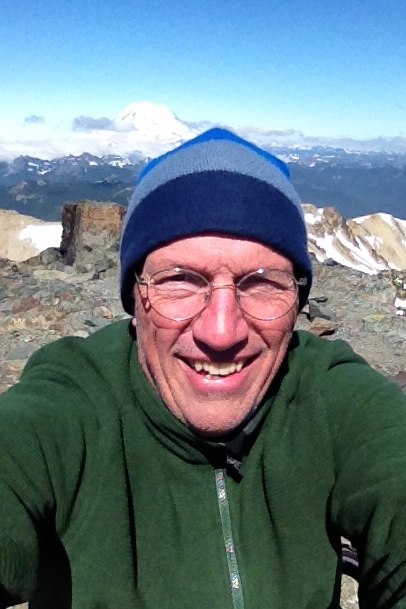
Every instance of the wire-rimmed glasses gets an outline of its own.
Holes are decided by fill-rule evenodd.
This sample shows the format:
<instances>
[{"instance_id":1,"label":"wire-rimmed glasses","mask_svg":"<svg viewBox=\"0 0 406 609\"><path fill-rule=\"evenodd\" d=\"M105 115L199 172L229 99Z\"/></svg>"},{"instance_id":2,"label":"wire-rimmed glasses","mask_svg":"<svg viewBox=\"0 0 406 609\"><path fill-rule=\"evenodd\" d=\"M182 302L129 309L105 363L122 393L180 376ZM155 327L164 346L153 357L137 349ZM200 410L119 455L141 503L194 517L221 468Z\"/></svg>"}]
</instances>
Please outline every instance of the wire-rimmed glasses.
<instances>
[{"instance_id":1,"label":"wire-rimmed glasses","mask_svg":"<svg viewBox=\"0 0 406 609\"><path fill-rule=\"evenodd\" d=\"M214 283L203 275L187 268L176 267L159 271L148 277L139 276L135 272L136 284L146 287L146 296L153 310L163 317L176 321L187 321L197 316L203 311L210 301L212 293L216 289L230 288L234 290L237 304L245 314L258 320L271 321L286 315L294 306L297 300L298 292L298 286L306 286L307 278L296 279L291 273L277 269L263 268L245 275L233 283L221 284Z\"/></svg>"}]
</instances>

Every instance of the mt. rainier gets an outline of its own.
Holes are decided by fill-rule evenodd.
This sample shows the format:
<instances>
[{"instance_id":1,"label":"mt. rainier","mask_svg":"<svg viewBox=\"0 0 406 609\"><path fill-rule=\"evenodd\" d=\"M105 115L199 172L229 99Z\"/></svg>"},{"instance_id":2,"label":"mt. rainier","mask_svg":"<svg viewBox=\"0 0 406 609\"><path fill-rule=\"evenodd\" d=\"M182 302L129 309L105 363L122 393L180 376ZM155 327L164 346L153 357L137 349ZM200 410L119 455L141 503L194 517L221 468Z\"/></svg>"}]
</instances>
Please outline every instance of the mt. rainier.
<instances>
[{"instance_id":1,"label":"mt. rainier","mask_svg":"<svg viewBox=\"0 0 406 609\"><path fill-rule=\"evenodd\" d=\"M197 135L198 131L190 128L178 119L170 109L164 105L158 105L151 102L140 102L131 104L118 114L114 122L120 131L134 131L137 140L144 141L158 142L174 146Z\"/></svg>"},{"instance_id":2,"label":"mt. rainier","mask_svg":"<svg viewBox=\"0 0 406 609\"><path fill-rule=\"evenodd\" d=\"M20 156L29 156L50 160L67 155L80 155L85 152L98 156L116 154L124 157L137 154L141 157L151 157L160 155L178 144L191 138L214 125L227 126L243 137L259 145L274 151L276 155L293 162L319 163L324 162L331 163L343 160L347 163L357 162L361 151L363 156L368 156L371 163L386 162L390 155L390 162L403 166L406 150L406 137L388 138L380 137L373 140L360 141L349 138L329 138L306 135L294 129L280 129L271 116L264 118L264 127L254 127L246 125L231 125L225 117L212 122L203 119L192 122L179 119L167 106L147 101L131 103L114 118L106 117L79 116L63 120L56 124L45 122L40 125L31 126L14 139L0 138L0 160L9 162Z\"/></svg>"}]
</instances>

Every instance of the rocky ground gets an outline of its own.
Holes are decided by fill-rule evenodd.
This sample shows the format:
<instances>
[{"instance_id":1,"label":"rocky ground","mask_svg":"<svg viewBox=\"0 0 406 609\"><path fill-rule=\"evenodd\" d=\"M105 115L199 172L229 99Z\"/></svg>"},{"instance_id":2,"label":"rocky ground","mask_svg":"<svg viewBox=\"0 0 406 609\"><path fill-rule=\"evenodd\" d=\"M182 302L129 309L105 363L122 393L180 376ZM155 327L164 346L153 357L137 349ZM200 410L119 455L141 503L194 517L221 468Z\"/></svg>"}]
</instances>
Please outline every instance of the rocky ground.
<instances>
[{"instance_id":1,"label":"rocky ground","mask_svg":"<svg viewBox=\"0 0 406 609\"><path fill-rule=\"evenodd\" d=\"M29 263L14 263L0 259L0 330L2 338L0 345L0 394L17 381L29 356L42 345L66 335L87 336L103 326L126 316L121 307L118 291L118 269L110 264L94 264L81 266L81 273L66 264L56 252L36 259ZM324 336L328 340L345 339L378 370L401 385L406 393L406 318L395 314L395 290L388 273L372 277L342 266L315 263L315 278L309 305L299 317L298 326ZM357 607L356 583L347 578L343 583L342 606L346 609Z\"/></svg>"},{"instance_id":2,"label":"rocky ground","mask_svg":"<svg viewBox=\"0 0 406 609\"><path fill-rule=\"evenodd\" d=\"M96 263L91 270L85 265L81 274L52 256L41 262L36 258L30 263L15 263L0 259L0 331L2 335L0 346L0 392L4 391L17 380L28 357L42 345L66 335L87 336L104 325L125 317L119 297L117 267L105 269ZM297 326L325 336L327 340L344 339L375 368L404 386L406 382L406 317L398 316L394 305L396 292L388 272L374 277L337 265L331 266L314 262L314 282L310 296L310 303L299 317Z\"/></svg>"}]
</instances>

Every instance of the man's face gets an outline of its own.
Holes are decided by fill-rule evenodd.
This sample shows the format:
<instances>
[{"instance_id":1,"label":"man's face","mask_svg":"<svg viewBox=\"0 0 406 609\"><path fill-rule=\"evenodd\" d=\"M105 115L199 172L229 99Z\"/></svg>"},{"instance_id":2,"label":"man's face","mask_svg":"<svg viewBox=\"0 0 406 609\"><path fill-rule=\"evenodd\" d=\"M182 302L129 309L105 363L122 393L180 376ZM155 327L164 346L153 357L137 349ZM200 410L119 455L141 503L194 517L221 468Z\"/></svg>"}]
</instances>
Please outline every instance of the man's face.
<instances>
[{"instance_id":1,"label":"man's face","mask_svg":"<svg viewBox=\"0 0 406 609\"><path fill-rule=\"evenodd\" d=\"M243 313L236 301L234 290L229 288L215 289L206 308L193 319L180 322L164 318L150 307L145 297L145 286L134 286L135 312L140 361L145 374L156 389L169 410L184 423L198 433L206 435L220 435L229 432L246 420L259 404L281 364L286 352L297 315L297 305L281 318L271 321L258 320ZM191 269L205 276L216 284L231 284L246 274L265 267L293 273L292 263L282 255L257 242L222 236L197 236L177 241L154 251L146 259L142 275L148 277L159 271L179 267ZM242 364L242 369L223 376L196 370L195 363L209 363L215 366L221 364Z\"/></svg>"}]
</instances>

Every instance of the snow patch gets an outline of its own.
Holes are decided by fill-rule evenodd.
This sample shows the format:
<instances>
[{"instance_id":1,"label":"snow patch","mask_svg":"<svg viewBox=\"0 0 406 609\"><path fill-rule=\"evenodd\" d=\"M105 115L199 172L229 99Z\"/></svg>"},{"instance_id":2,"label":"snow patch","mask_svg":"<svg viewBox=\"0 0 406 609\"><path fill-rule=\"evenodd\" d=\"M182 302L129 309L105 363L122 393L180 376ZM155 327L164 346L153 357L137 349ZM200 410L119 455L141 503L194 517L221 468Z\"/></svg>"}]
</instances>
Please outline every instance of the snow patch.
<instances>
[{"instance_id":1,"label":"snow patch","mask_svg":"<svg viewBox=\"0 0 406 609\"><path fill-rule=\"evenodd\" d=\"M305 219L306 223L310 225L314 225L322 221L322 217L320 214L316 215L314 215L310 213L306 213L305 215Z\"/></svg>"},{"instance_id":2,"label":"snow patch","mask_svg":"<svg viewBox=\"0 0 406 609\"><path fill-rule=\"evenodd\" d=\"M40 225L28 225L19 232L19 240L29 239L35 247L40 252L51 247L60 247L62 232L62 226L59 222L54 224Z\"/></svg>"},{"instance_id":3,"label":"snow patch","mask_svg":"<svg viewBox=\"0 0 406 609\"><path fill-rule=\"evenodd\" d=\"M364 237L367 242L371 245L371 247L377 250L380 247L378 246L383 244L383 240L381 237L372 235L365 235Z\"/></svg>"}]
</instances>

